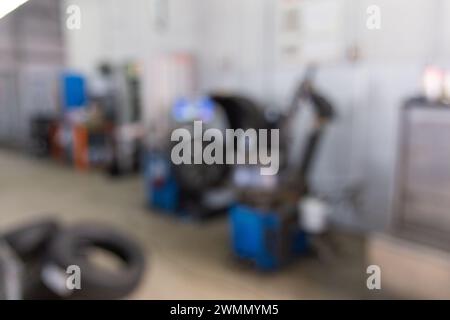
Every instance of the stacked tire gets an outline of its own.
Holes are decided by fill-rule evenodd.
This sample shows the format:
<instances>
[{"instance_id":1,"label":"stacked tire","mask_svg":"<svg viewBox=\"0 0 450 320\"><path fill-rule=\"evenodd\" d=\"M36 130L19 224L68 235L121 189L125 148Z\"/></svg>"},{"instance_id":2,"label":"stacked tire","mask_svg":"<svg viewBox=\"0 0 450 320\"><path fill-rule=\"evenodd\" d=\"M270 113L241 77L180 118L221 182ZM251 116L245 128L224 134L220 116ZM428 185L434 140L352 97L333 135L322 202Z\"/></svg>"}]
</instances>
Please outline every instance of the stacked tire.
<instances>
[{"instance_id":1,"label":"stacked tire","mask_svg":"<svg viewBox=\"0 0 450 320\"><path fill-rule=\"evenodd\" d=\"M47 220L24 227L5 234L1 238L15 253L22 262L25 270L22 282L23 291L22 295L24 299L118 299L126 297L138 286L143 275L145 267L145 259L142 251L137 243L113 229L105 227L85 224L64 228L52 220ZM89 252L92 248L101 249L117 257L121 262L120 269L112 271L94 264L90 259ZM76 266L80 271L80 288L71 290L66 287L67 273L71 266Z\"/></svg>"}]
</instances>

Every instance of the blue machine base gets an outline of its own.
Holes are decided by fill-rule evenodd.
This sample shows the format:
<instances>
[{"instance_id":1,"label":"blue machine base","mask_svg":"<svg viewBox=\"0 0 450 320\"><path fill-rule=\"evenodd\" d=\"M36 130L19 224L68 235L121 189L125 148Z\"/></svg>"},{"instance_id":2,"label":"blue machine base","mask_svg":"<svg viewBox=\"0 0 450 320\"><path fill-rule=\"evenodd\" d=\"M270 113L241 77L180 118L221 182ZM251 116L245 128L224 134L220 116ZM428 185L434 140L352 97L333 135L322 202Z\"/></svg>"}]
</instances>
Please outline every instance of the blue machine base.
<instances>
[{"instance_id":1,"label":"blue machine base","mask_svg":"<svg viewBox=\"0 0 450 320\"><path fill-rule=\"evenodd\" d=\"M288 225L287 232L279 214L272 212L262 212L244 205L235 205L230 211L232 241L234 253L240 258L254 262L257 267L263 270L275 270L299 255L306 251L308 246L306 234L300 230L296 224L292 225ZM280 254L280 244L282 242L288 247L287 252Z\"/></svg>"},{"instance_id":2,"label":"blue machine base","mask_svg":"<svg viewBox=\"0 0 450 320\"><path fill-rule=\"evenodd\" d=\"M147 204L150 208L154 208L166 213L176 214L180 213L179 208L179 189L175 178L172 172L170 163L164 154L154 152L148 155L147 156L145 172L145 185L147 200Z\"/></svg>"}]
</instances>

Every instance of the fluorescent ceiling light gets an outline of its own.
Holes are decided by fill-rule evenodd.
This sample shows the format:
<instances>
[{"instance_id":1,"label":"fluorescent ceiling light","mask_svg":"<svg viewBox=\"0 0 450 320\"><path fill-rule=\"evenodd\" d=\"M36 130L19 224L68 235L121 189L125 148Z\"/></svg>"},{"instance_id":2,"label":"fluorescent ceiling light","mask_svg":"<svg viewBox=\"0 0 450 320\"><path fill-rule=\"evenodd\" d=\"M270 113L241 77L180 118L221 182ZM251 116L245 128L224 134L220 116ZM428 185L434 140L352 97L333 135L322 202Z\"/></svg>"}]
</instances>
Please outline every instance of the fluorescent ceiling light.
<instances>
[{"instance_id":1,"label":"fluorescent ceiling light","mask_svg":"<svg viewBox=\"0 0 450 320\"><path fill-rule=\"evenodd\" d=\"M29 1L30 0L0 0L0 19L2 18L23 4Z\"/></svg>"}]
</instances>

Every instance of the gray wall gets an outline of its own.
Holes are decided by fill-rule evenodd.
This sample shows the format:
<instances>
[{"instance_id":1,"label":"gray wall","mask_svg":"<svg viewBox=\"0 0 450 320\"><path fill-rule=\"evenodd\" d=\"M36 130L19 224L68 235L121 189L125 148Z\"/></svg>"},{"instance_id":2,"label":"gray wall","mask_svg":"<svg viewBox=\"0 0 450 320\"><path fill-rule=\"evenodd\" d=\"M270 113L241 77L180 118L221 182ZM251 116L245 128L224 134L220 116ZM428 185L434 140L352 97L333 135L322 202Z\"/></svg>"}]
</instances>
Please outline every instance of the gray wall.
<instances>
[{"instance_id":1,"label":"gray wall","mask_svg":"<svg viewBox=\"0 0 450 320\"><path fill-rule=\"evenodd\" d=\"M26 145L29 140L29 123L30 117L38 112L56 110L58 101L57 88L57 80L64 62L64 50L61 23L60 2L56 0L33 0L19 8L0 21L0 143L10 145Z\"/></svg>"}]
</instances>

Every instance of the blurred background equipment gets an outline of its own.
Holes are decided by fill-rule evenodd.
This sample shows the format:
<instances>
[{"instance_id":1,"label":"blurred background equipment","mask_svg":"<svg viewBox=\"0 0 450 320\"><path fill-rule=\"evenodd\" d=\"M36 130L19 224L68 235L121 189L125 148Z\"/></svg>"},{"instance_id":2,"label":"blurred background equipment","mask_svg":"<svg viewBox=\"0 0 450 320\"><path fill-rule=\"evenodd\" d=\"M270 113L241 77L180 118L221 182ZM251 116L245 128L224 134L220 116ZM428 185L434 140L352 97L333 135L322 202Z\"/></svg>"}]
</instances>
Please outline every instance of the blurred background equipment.
<instances>
[{"instance_id":1,"label":"blurred background equipment","mask_svg":"<svg viewBox=\"0 0 450 320\"><path fill-rule=\"evenodd\" d=\"M450 179L448 168L450 161L450 148L446 139L442 139L450 131L450 110L444 99L441 90L430 96L430 89L425 89L426 98L409 99L402 108L400 116L400 135L398 147L398 167L395 209L395 214L390 231L386 234L375 234L369 244L369 261L379 263L383 269L388 271L388 275L385 279L385 285L401 296L410 290L417 298L438 297L449 293L448 267L450 260L447 250L449 243L450 221L448 216ZM425 283L412 283L404 270L425 278ZM425 77L429 87L433 82L428 68Z\"/></svg>"},{"instance_id":2,"label":"blurred background equipment","mask_svg":"<svg viewBox=\"0 0 450 320\"><path fill-rule=\"evenodd\" d=\"M57 274L74 258L94 275L105 266L110 275L87 278L90 298L119 297L167 299L187 298L237 299L427 297L450 298L449 188L448 112L450 103L450 18L450 1L440 0L421 1L311 0L28 0L0 0L0 226L7 231L0 246L0 296L8 298L63 294ZM209 129L280 129L279 173L270 177L261 175L262 164L176 165L171 161L172 131L182 128L193 134L196 120L203 120L202 133ZM368 290L366 269L371 265L381 266L382 290ZM34 212L55 212L67 226L49 220L15 231L19 221L35 221L42 217ZM151 281L141 280L142 260L152 254ZM139 240L140 251L121 234L103 229L108 223ZM254 138L236 141L257 153ZM101 247L92 250L79 244L80 237ZM274 272L261 278L249 265ZM97 220L101 227L91 225L88 232L79 222ZM370 7L381 13L380 21L366 10ZM20 278L35 279L21 289ZM139 281L144 289L127 294ZM108 286L113 274L122 280ZM46 268L51 251L54 263ZM184 223L207 219L209 223Z\"/></svg>"},{"instance_id":3,"label":"blurred background equipment","mask_svg":"<svg viewBox=\"0 0 450 320\"><path fill-rule=\"evenodd\" d=\"M53 141L57 126L57 120L54 115L48 114L39 114L31 118L30 132L32 144L31 149L32 153L38 156L43 157L50 157L52 153Z\"/></svg>"},{"instance_id":4,"label":"blurred background equipment","mask_svg":"<svg viewBox=\"0 0 450 320\"><path fill-rule=\"evenodd\" d=\"M156 168L149 167L148 183L150 199L159 199L149 201L157 208L165 209L172 207L176 212L198 218L202 218L219 213L225 213L235 201L235 193L233 184L232 173L234 169L231 165L210 165L205 163L199 164L179 164L175 165L170 162L170 154L174 143L166 145L165 156L160 155L158 161L155 159L156 155L150 155L151 162ZM260 106L250 99L237 95L214 94L195 100L179 99L172 111L173 123L173 130L181 127L190 131L192 139L191 147L197 143L196 139L201 139L205 131L211 128L219 130L225 135L225 129L268 129L268 124L264 117ZM202 121L202 129L201 136L197 137L193 125L193 121ZM167 199L168 204L160 203L161 199ZM229 145L223 145L224 150L228 149ZM172 206L178 202L177 210ZM254 144L258 141L251 141L250 144ZM229 144L235 142L225 141ZM159 197L154 193L158 191ZM176 195L176 200L172 197Z\"/></svg>"},{"instance_id":5,"label":"blurred background equipment","mask_svg":"<svg viewBox=\"0 0 450 320\"><path fill-rule=\"evenodd\" d=\"M60 82L58 87L60 91L59 110L35 113L30 119L30 151L34 154L53 158L58 161L68 163L80 171L84 171L94 168L103 168L109 175L117 177L125 174L136 173L140 170L142 153L143 129L141 123L140 82L136 63L128 63L121 69L114 70L110 64L103 64L99 66L98 76L89 78L80 73L67 71L60 75Z\"/></svg>"},{"instance_id":6,"label":"blurred background equipment","mask_svg":"<svg viewBox=\"0 0 450 320\"><path fill-rule=\"evenodd\" d=\"M439 244L444 243L450 231L450 222L447 209L450 204L446 192L450 187L450 176L446 171L450 158L450 149L445 139L436 138L446 136L450 131L450 110L447 105L437 102L431 102L412 100L406 103L402 110L400 118L401 124L399 146L396 214L394 224L396 230L407 232L411 230L422 230L419 234Z\"/></svg>"},{"instance_id":7,"label":"blurred background equipment","mask_svg":"<svg viewBox=\"0 0 450 320\"><path fill-rule=\"evenodd\" d=\"M292 144L288 139L292 139L295 130L290 123L298 111L299 107L304 107L309 104L313 108L315 117L309 131L300 157L301 161L295 164L286 164L278 174L277 184L270 189L251 186L243 187L239 194L238 204L231 212L231 223L234 251L238 257L255 261L257 266L264 269L273 269L281 266L298 254L306 251L306 234L317 230L308 229L309 225L301 225L301 216L316 215L316 219L326 219L322 212L298 211L298 209L308 209L312 207L297 205L306 197L314 197L314 188L310 185L309 176L313 164L316 160L320 140L326 126L333 118L334 110L330 102L315 90L313 83L314 69L310 69L296 91L292 104L286 115L279 120L279 124L282 135L284 149L279 153L286 153L279 158L284 159L289 158L288 153Z\"/></svg>"},{"instance_id":8,"label":"blurred background equipment","mask_svg":"<svg viewBox=\"0 0 450 320\"><path fill-rule=\"evenodd\" d=\"M119 76L119 87L122 104L121 113L121 118L116 130L117 147L115 156L117 163L119 173L126 174L139 172L141 169L143 156L144 128L142 124L142 94L141 90L142 84L140 65L136 62L128 62L123 66Z\"/></svg>"}]
</instances>

